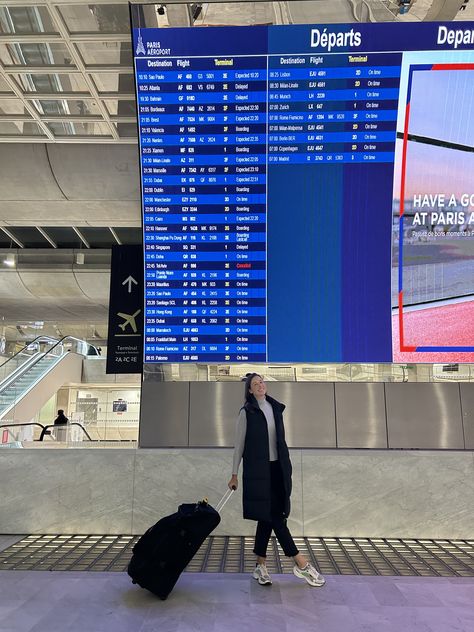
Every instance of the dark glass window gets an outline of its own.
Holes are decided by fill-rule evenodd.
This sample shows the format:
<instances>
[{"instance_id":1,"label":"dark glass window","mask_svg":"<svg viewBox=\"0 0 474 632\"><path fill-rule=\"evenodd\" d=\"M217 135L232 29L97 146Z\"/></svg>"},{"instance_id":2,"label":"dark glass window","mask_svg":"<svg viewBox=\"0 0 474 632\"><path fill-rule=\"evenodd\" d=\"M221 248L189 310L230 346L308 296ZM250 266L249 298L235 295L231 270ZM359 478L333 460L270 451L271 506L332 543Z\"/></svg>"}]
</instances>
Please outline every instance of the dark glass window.
<instances>
[{"instance_id":1,"label":"dark glass window","mask_svg":"<svg viewBox=\"0 0 474 632\"><path fill-rule=\"evenodd\" d=\"M35 227L8 227L9 231L16 237L17 237L22 244L26 247L33 248L52 248L51 244L47 240Z\"/></svg>"},{"instance_id":2,"label":"dark glass window","mask_svg":"<svg viewBox=\"0 0 474 632\"><path fill-rule=\"evenodd\" d=\"M78 236L71 227L41 227L51 238L57 245L58 247L67 248L80 248L85 246Z\"/></svg>"}]
</instances>

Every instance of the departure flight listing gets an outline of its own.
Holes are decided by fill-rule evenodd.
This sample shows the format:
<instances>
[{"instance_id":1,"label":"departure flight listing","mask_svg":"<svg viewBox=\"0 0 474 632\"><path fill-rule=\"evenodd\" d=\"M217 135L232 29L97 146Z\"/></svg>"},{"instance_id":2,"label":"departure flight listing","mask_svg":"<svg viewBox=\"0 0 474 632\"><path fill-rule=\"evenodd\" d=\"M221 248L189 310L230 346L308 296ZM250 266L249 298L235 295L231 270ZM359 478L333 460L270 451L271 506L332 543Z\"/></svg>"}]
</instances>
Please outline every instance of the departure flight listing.
<instances>
[{"instance_id":1,"label":"departure flight listing","mask_svg":"<svg viewBox=\"0 0 474 632\"><path fill-rule=\"evenodd\" d=\"M145 362L391 361L392 355L390 291L390 262L393 178L403 52L398 25L355 25L165 29L133 29L141 166L145 264ZM438 24L416 31L435 47ZM362 209L357 221L349 208L349 201ZM404 25L404 36L408 42L413 25ZM347 322L352 322L354 341L347 334ZM453 48L447 36L439 48ZM362 323L364 310L375 314ZM368 297L376 301L368 308Z\"/></svg>"}]
</instances>

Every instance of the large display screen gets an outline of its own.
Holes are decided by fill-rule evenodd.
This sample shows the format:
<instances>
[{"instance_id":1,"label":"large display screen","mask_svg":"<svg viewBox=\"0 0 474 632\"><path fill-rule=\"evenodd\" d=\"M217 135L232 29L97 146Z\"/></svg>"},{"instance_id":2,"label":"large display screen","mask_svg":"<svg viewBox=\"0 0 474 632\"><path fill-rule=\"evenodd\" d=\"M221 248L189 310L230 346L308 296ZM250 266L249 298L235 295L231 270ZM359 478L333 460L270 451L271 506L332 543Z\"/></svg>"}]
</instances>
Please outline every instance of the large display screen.
<instances>
[{"instance_id":1,"label":"large display screen","mask_svg":"<svg viewBox=\"0 0 474 632\"><path fill-rule=\"evenodd\" d=\"M145 261L145 362L474 362L474 61L472 24L456 23L313 25L153 29L134 27L133 40L140 145Z\"/></svg>"}]
</instances>

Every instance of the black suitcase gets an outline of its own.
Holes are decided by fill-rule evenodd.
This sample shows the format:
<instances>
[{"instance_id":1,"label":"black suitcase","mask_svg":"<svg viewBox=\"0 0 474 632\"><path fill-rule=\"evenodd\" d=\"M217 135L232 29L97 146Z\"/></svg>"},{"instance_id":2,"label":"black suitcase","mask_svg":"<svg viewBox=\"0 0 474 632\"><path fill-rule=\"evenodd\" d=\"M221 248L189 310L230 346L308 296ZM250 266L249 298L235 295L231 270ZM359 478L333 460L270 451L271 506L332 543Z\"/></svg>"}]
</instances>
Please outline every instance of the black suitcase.
<instances>
[{"instance_id":1,"label":"black suitcase","mask_svg":"<svg viewBox=\"0 0 474 632\"><path fill-rule=\"evenodd\" d=\"M216 528L220 521L219 511L231 496L233 490L228 490L215 509L205 500L192 504L184 504L180 505L177 512L162 519L149 529L137 542L133 548L133 554L127 570L134 583L150 591L163 600L167 598L178 580L180 575L196 553L208 535Z\"/></svg>"}]
</instances>

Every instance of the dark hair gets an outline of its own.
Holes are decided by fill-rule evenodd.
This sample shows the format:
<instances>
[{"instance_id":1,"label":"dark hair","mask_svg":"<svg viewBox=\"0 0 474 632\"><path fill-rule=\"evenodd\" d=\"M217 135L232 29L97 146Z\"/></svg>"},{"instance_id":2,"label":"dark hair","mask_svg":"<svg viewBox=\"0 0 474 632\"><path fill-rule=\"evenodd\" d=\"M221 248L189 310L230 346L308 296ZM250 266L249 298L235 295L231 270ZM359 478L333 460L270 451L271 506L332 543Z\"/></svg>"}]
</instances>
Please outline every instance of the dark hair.
<instances>
[{"instance_id":1,"label":"dark hair","mask_svg":"<svg viewBox=\"0 0 474 632\"><path fill-rule=\"evenodd\" d=\"M64 410L62 409L58 409L57 413L58 411L58 414L62 415L60 414L64 414Z\"/></svg>"},{"instance_id":2,"label":"dark hair","mask_svg":"<svg viewBox=\"0 0 474 632\"><path fill-rule=\"evenodd\" d=\"M252 379L257 376L263 379L261 375L257 373L253 372L255 373L248 373L246 374L245 383L245 403L249 403L254 404L256 403L256 399L254 395L250 393L251 383Z\"/></svg>"}]
</instances>

